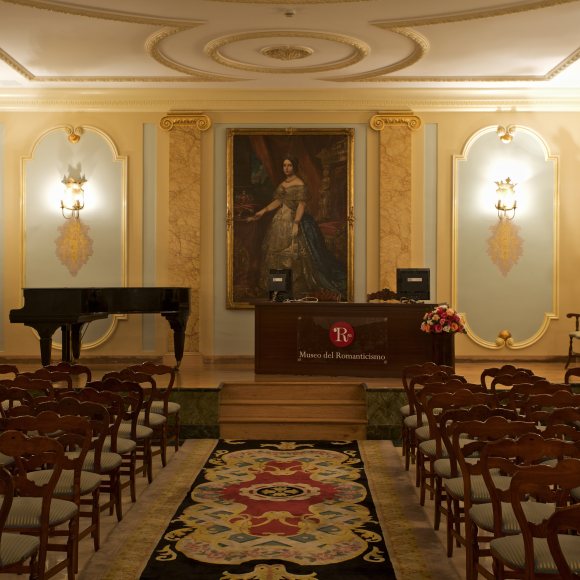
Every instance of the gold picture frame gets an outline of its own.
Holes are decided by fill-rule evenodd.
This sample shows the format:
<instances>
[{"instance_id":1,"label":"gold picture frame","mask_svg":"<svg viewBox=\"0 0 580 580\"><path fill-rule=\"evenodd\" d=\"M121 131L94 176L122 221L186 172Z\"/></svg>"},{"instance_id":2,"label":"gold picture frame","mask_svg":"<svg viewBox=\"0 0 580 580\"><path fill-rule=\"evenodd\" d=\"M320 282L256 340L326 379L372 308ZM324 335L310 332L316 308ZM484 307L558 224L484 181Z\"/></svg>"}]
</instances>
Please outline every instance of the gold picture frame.
<instances>
[{"instance_id":1,"label":"gold picture frame","mask_svg":"<svg viewBox=\"0 0 580 580\"><path fill-rule=\"evenodd\" d=\"M312 297L345 301L353 301L353 236L354 230L353 181L354 129L275 128L261 129L235 128L227 130L227 309L253 308L256 302L272 299L268 286L269 270L290 269L292 276L292 298L297 299Z\"/></svg>"}]
</instances>

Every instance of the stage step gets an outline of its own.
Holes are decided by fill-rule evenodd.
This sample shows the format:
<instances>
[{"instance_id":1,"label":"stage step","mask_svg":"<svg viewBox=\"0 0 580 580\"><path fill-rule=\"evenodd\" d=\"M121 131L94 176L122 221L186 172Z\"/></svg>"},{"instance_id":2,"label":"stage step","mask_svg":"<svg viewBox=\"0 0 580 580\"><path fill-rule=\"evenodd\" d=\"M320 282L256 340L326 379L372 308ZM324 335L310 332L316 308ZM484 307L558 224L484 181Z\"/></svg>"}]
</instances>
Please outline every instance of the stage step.
<instances>
[{"instance_id":1,"label":"stage step","mask_svg":"<svg viewBox=\"0 0 580 580\"><path fill-rule=\"evenodd\" d=\"M220 437L230 439L290 439L303 440L310 439L327 440L366 439L367 417L366 388L365 383L321 382L246 382L224 383L220 384L219 403L219 417Z\"/></svg>"}]
</instances>

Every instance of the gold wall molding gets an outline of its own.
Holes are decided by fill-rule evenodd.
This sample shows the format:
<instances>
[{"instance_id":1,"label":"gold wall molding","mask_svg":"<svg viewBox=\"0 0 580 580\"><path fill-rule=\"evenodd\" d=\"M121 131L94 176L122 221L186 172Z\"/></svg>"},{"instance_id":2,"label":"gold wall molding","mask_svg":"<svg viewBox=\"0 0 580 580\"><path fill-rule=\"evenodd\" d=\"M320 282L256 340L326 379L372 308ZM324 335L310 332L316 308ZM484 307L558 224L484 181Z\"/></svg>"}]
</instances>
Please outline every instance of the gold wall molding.
<instances>
[{"instance_id":1,"label":"gold wall molding","mask_svg":"<svg viewBox=\"0 0 580 580\"><path fill-rule=\"evenodd\" d=\"M405 112L390 112L388 113L378 113L371 118L370 123L371 128L377 131L381 131L389 126L405 126L412 130L420 129L421 123L421 118L415 115Z\"/></svg>"},{"instance_id":2,"label":"gold wall molding","mask_svg":"<svg viewBox=\"0 0 580 580\"><path fill-rule=\"evenodd\" d=\"M211 121L210 117L203 113L173 113L165 116L161 119L160 124L161 128L168 131L172 131L174 128L181 127L194 127L200 131L207 131L211 126Z\"/></svg>"},{"instance_id":3,"label":"gold wall molding","mask_svg":"<svg viewBox=\"0 0 580 580\"><path fill-rule=\"evenodd\" d=\"M161 127L169 132L169 174L168 257L168 274L170 285L190 287L190 314L185 335L185 353L198 352L200 347L200 299L201 277L201 139L202 133L211 127L211 120L207 115L198 112L190 113L169 113L160 122ZM172 336L170 332L167 336L167 349L172 350Z\"/></svg>"},{"instance_id":4,"label":"gold wall molding","mask_svg":"<svg viewBox=\"0 0 580 580\"><path fill-rule=\"evenodd\" d=\"M411 265L412 219L412 143L411 132L421 127L421 119L411 112L394 111L375 114L370 120L371 128L380 132L379 145L379 274L379 287L395 289L396 284L396 268Z\"/></svg>"}]
</instances>

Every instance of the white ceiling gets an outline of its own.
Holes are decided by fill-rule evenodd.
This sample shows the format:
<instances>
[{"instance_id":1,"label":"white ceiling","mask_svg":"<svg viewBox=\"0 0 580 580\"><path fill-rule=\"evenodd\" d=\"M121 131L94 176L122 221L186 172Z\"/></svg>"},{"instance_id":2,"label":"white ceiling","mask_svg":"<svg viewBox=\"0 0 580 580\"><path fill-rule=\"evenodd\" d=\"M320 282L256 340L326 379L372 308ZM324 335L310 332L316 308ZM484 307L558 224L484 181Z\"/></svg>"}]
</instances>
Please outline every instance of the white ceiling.
<instances>
[{"instance_id":1,"label":"white ceiling","mask_svg":"<svg viewBox=\"0 0 580 580\"><path fill-rule=\"evenodd\" d=\"M61 2L46 0L0 0L0 88L189 88L283 90L421 87L522 89L527 88L580 88L580 0L511 1L507 0L233 0L72 0Z\"/></svg>"}]
</instances>

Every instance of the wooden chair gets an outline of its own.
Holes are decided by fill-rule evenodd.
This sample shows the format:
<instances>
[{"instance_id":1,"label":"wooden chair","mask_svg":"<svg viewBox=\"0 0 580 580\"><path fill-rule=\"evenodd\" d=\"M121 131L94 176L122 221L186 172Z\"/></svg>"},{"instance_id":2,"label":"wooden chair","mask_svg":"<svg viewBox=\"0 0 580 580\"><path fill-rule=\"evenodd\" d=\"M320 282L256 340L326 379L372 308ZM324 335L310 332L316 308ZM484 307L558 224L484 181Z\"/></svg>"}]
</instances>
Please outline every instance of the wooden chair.
<instances>
[{"instance_id":1,"label":"wooden chair","mask_svg":"<svg viewBox=\"0 0 580 580\"><path fill-rule=\"evenodd\" d=\"M90 535L93 539L94 551L100 548L100 516L99 501L100 475L83 470L88 452L92 444L92 431L90 423L85 417L60 414L51 410L40 410L36 416L9 417L6 421L6 428L21 431L25 433L35 432L55 439L62 445L65 452L62 464L63 469L52 494L57 498L74 502L78 507L77 518L78 540ZM52 469L38 469L28 474L28 478L41 486L52 477ZM75 573L78 565L78 541L74 557ZM81 518L88 519L88 523L81 529L80 524ZM50 404L55 402L44 402Z\"/></svg>"},{"instance_id":2,"label":"wooden chair","mask_svg":"<svg viewBox=\"0 0 580 580\"><path fill-rule=\"evenodd\" d=\"M162 465L166 466L167 434L167 417L161 413L152 411L152 403L160 398L159 397L155 378L150 374L140 372L136 371L131 368L126 368L119 371L112 371L103 375L102 379L106 380L110 378L115 378L124 381L130 381L138 383L142 387L144 397L143 404L143 408L139 414L138 423L146 426L152 429L153 433L151 441L152 447L152 456L161 455ZM153 449L155 443L157 448Z\"/></svg>"},{"instance_id":3,"label":"wooden chair","mask_svg":"<svg viewBox=\"0 0 580 580\"><path fill-rule=\"evenodd\" d=\"M567 390L562 389L552 393L530 395L523 405L521 413L527 417L533 414L537 416L539 412L565 407L580 407L580 394L574 394Z\"/></svg>"},{"instance_id":4,"label":"wooden chair","mask_svg":"<svg viewBox=\"0 0 580 580\"><path fill-rule=\"evenodd\" d=\"M167 432L168 438L173 438L175 451L178 451L180 442L180 424L181 426L180 413L181 407L179 403L170 400L175 383L176 377L176 372L175 368L167 365L147 361L143 363L129 367L133 371L146 374L155 378L156 384L156 390L152 399L150 411L156 413L164 415L167 420ZM159 380L163 378L163 383Z\"/></svg>"},{"instance_id":5,"label":"wooden chair","mask_svg":"<svg viewBox=\"0 0 580 580\"><path fill-rule=\"evenodd\" d=\"M575 318L575 329L569 333L569 343L568 356L565 366L566 370L574 357L575 360L580 353L575 352L574 347L574 341L580 339L580 313L566 313L566 318Z\"/></svg>"},{"instance_id":6,"label":"wooden chair","mask_svg":"<svg viewBox=\"0 0 580 580\"><path fill-rule=\"evenodd\" d=\"M434 499L436 488L435 482L437 475L434 469L434 465L437 460L448 456L448 451L443 444L441 436L440 421L445 411L457 408L466 408L476 405L496 406L496 402L493 394L485 392L481 385L470 385L455 380L444 383L435 383L426 385L421 392L418 399L427 419L429 434L429 438L420 442L417 449L417 466L419 470L420 505L424 505L427 489Z\"/></svg>"},{"instance_id":7,"label":"wooden chair","mask_svg":"<svg viewBox=\"0 0 580 580\"><path fill-rule=\"evenodd\" d=\"M153 480L151 443L154 430L147 426L139 423L139 417L143 408L144 398L143 388L137 382L121 380L117 378L109 378L101 381L92 381L85 386L101 391L107 390L121 395L125 404L124 418L119 428L118 437L125 439L131 439L137 444L136 457L141 466L137 466L136 471L147 477L149 483Z\"/></svg>"},{"instance_id":8,"label":"wooden chair","mask_svg":"<svg viewBox=\"0 0 580 580\"><path fill-rule=\"evenodd\" d=\"M507 438L488 443L481 451L480 456L483 477L491 499L493 514L494 537L490 542L490 551L493 557L493 571L484 573L487 578L503 578L505 574L504 569L505 559L499 555L504 553L504 548L509 546L522 548L519 552L523 563L523 545L517 537L521 532L522 526L521 514L531 522L540 523L550 517L554 511L554 505L540 501L531 501L521 502L517 510L512 500L514 496L510 486L497 486L493 480L493 474L499 471L513 480L518 472L530 466L540 466L544 469L549 469L550 465L540 465L550 458L559 459L565 456L572 457L578 456L580 449L575 443L556 439L547 439L537 433L528 433L515 439ZM524 577L521 571L510 570L509 577ZM474 519L473 508L469 514ZM569 492L565 499L568 501ZM520 516L516 513L520 510Z\"/></svg>"},{"instance_id":9,"label":"wooden chair","mask_svg":"<svg viewBox=\"0 0 580 580\"><path fill-rule=\"evenodd\" d=\"M580 580L580 564L579 560L580 550L580 504L569 506L557 509L547 522L546 538L550 552L562 580ZM574 534L570 533L573 530Z\"/></svg>"},{"instance_id":10,"label":"wooden chair","mask_svg":"<svg viewBox=\"0 0 580 580\"><path fill-rule=\"evenodd\" d=\"M547 541L548 522L558 507L565 507L569 500L569 492L571 488L580 485L580 447L561 441L556 441L560 446L555 445L554 440L545 439L543 448L550 456L565 457L553 465L535 465L519 467L512 477L509 488L511 505L517 519L520 530L519 534L494 539L489 543L498 579L506 576L526 579L552 579L558 572L557 566L551 554ZM578 561L578 552L574 552L580 545L576 540L572 542L562 542L565 552L563 560ZM527 509L532 504L543 506L545 513L540 517L531 518Z\"/></svg>"},{"instance_id":11,"label":"wooden chair","mask_svg":"<svg viewBox=\"0 0 580 580\"><path fill-rule=\"evenodd\" d=\"M43 367L52 372L68 373L73 381L73 386L76 388L82 388L88 382L92 380L92 371L88 366L78 363L72 363L64 361L60 361L60 362L48 365Z\"/></svg>"},{"instance_id":12,"label":"wooden chair","mask_svg":"<svg viewBox=\"0 0 580 580\"><path fill-rule=\"evenodd\" d=\"M5 531L5 525L13 502L14 492L14 485L11 474L4 468L0 468L0 495L2 499L0 509L0 573L13 573L22 574L28 571L30 578L38 578L38 563L37 558L40 544L40 540L36 537L28 535L12 533Z\"/></svg>"},{"instance_id":13,"label":"wooden chair","mask_svg":"<svg viewBox=\"0 0 580 580\"><path fill-rule=\"evenodd\" d=\"M506 364L499 367L490 367L486 368L482 371L480 379L481 383L486 389L490 389L492 385L488 385L487 381L488 377L492 379L500 375L512 375L516 373L525 373L530 375L534 374L532 370L527 368L520 367L516 367L511 364Z\"/></svg>"},{"instance_id":14,"label":"wooden chair","mask_svg":"<svg viewBox=\"0 0 580 580\"><path fill-rule=\"evenodd\" d=\"M122 459L119 473L120 479L120 491L126 487L130 487L131 501L136 503L136 455L137 443L130 439L119 436L120 425L126 415L126 407L132 403L115 392L104 390L98 391L90 387L86 387L74 395L83 401L90 401L104 406L109 413L110 423L109 434L105 439L103 446L103 453L112 453L119 454ZM122 520L122 503L118 502L116 506L117 520Z\"/></svg>"},{"instance_id":15,"label":"wooden chair","mask_svg":"<svg viewBox=\"0 0 580 580\"><path fill-rule=\"evenodd\" d=\"M74 567L77 541L78 507L74 502L55 498L54 492L63 470L64 448L57 440L47 437L29 437L20 431L8 430L0 434L0 452L14 458L14 464L12 468L15 496L4 529L12 533L32 535L39 538L38 559L38 575L41 580L55 575L66 569L68 580L74 580L75 574ZM29 478L29 474L37 471L39 468L49 473L49 477L41 483ZM49 551L64 553L64 557L47 567L47 555ZM54 535L65 536L65 544L50 541Z\"/></svg>"},{"instance_id":16,"label":"wooden chair","mask_svg":"<svg viewBox=\"0 0 580 580\"><path fill-rule=\"evenodd\" d=\"M537 431L532 421L520 421L516 412L509 409L496 409L497 414L491 414L484 420L460 420L451 424L449 431L451 450L450 456L457 462L458 476L446 479L444 483L447 500L447 556L453 556L454 542L459 546L466 546L466 579L477 578L479 559L482 554L482 544L489 542L493 527L493 511L489 492L485 483L479 458L483 449L489 442L500 440L506 437ZM495 486L503 488L509 484L509 479L498 473L489 473Z\"/></svg>"},{"instance_id":17,"label":"wooden chair","mask_svg":"<svg viewBox=\"0 0 580 580\"><path fill-rule=\"evenodd\" d=\"M408 450L405 454L405 469L409 470L411 463L415 463L416 457L416 449L418 442L416 434L417 428L421 434L424 421L424 416L420 409L417 399L418 394L426 384L444 382L453 379L463 382L467 382L465 378L458 375L452 374L445 370L440 370L432 373L413 376L410 380L407 392L408 407L410 414L402 420L404 428L403 435L406 441L405 445Z\"/></svg>"},{"instance_id":18,"label":"wooden chair","mask_svg":"<svg viewBox=\"0 0 580 580\"><path fill-rule=\"evenodd\" d=\"M111 514L116 509L118 522L122 519L120 473L122 458L120 454L104 450L106 441L114 427L107 408L102 404L88 400L81 391L57 396L56 400L39 404L36 409L37 413L47 410L51 410L61 415L68 415L84 417L89 421L92 432L91 443L82 467L83 471L99 474L102 478L99 490L108 494L110 500L100 505L100 511L109 510ZM67 454L70 458L74 454ZM88 504L81 499L82 503Z\"/></svg>"},{"instance_id":19,"label":"wooden chair","mask_svg":"<svg viewBox=\"0 0 580 580\"><path fill-rule=\"evenodd\" d=\"M409 439L405 422L406 417L415 415L414 403L411 401L409 396L410 382L413 377L421 375L429 375L439 371L445 372L452 375L454 371L453 367L438 365L432 362L424 362L426 363L408 365L403 368L402 377L402 383L407 403L400 407L401 423L402 455L406 457L406 470L409 470L411 459L414 461L414 457L412 458L408 455L409 447Z\"/></svg>"}]
</instances>

